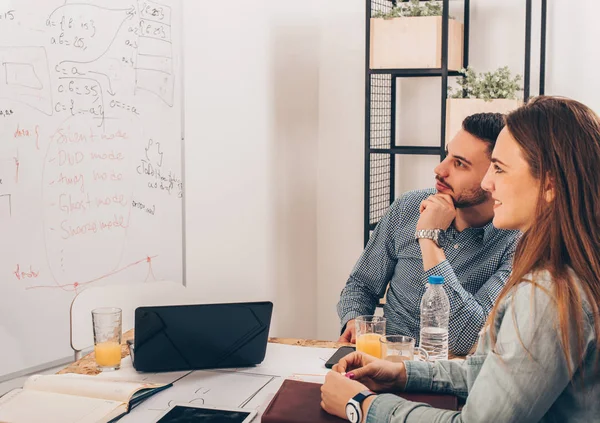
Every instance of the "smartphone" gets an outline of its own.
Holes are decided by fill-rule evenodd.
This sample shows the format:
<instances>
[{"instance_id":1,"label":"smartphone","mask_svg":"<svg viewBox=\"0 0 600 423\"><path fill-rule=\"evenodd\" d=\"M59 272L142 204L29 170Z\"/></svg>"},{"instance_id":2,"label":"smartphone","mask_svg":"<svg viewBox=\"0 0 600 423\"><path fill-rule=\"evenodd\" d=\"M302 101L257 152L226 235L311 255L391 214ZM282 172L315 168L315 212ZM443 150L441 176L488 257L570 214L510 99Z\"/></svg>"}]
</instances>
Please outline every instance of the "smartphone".
<instances>
[{"instance_id":1,"label":"smartphone","mask_svg":"<svg viewBox=\"0 0 600 423\"><path fill-rule=\"evenodd\" d=\"M355 347L347 346L343 346L338 349L329 359L325 364L325 368L331 369L334 365L338 363L340 359L353 352L356 350Z\"/></svg>"}]
</instances>

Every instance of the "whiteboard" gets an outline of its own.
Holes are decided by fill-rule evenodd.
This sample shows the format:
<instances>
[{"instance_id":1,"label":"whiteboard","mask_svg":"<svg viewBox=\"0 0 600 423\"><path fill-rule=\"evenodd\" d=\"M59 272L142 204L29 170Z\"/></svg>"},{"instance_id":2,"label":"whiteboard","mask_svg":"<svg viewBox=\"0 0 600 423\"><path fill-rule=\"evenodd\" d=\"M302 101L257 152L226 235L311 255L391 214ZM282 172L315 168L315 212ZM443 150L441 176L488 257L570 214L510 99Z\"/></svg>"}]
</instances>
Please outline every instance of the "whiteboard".
<instances>
[{"instance_id":1,"label":"whiteboard","mask_svg":"<svg viewBox=\"0 0 600 423\"><path fill-rule=\"evenodd\" d=\"M181 4L172 0L8 0L0 3L0 378L71 356L68 309L76 294L92 286L166 280L183 282L183 203L181 35Z\"/></svg>"}]
</instances>

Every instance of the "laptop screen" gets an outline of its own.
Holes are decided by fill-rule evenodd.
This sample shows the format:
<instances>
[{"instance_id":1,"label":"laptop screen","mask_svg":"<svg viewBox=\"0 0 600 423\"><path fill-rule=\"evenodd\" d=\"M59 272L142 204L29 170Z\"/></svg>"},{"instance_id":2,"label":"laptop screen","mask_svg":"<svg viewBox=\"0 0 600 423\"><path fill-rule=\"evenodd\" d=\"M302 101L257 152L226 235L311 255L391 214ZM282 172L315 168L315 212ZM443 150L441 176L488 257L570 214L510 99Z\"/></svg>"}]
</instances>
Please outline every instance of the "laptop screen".
<instances>
[{"instance_id":1,"label":"laptop screen","mask_svg":"<svg viewBox=\"0 0 600 423\"><path fill-rule=\"evenodd\" d=\"M137 371L167 371L235 367L246 367L258 364L263 361L265 355L273 304L269 302L246 303L212 304L171 306L139 307L135 313L135 334L133 364Z\"/></svg>"}]
</instances>

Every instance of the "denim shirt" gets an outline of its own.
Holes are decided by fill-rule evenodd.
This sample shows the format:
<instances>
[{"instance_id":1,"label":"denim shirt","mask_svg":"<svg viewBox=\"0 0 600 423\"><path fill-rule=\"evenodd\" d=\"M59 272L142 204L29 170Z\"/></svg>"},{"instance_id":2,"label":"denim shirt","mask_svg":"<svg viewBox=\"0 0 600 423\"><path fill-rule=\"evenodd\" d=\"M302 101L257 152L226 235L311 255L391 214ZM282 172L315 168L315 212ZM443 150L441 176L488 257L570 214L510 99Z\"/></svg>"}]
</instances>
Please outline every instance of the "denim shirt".
<instances>
[{"instance_id":1,"label":"denim shirt","mask_svg":"<svg viewBox=\"0 0 600 423\"><path fill-rule=\"evenodd\" d=\"M380 394L372 403L367 413L366 423L381 422L399 423L404 422L569 422L586 423L600 420L600 366L592 312L582 292L584 313L583 329L584 343L583 360L577 358L576 343L572 339L569 359L574 377L571 382L566 359L559 338L557 309L554 301L546 292L553 292L548 272L536 275L536 280L543 288L536 288L530 283L522 283L501 304L495 322L497 342L493 352L488 329L484 329L480 335L476 352L462 361L440 361L433 363L406 361L407 381L405 390L451 394L468 399L461 412L435 409L426 404L408 401L391 394Z\"/></svg>"}]
</instances>

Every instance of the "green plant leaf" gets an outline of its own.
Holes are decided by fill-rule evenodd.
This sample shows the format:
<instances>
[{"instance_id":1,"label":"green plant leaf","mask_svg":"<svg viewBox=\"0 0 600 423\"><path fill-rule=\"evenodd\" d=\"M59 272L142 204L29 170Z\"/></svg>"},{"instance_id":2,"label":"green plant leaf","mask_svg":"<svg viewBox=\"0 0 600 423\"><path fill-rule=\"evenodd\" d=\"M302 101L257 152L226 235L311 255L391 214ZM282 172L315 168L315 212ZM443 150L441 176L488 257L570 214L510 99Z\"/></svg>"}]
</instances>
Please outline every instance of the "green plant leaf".
<instances>
[{"instance_id":1,"label":"green plant leaf","mask_svg":"<svg viewBox=\"0 0 600 423\"><path fill-rule=\"evenodd\" d=\"M372 18L378 18L389 19L401 17L433 16L442 16L443 7L441 1L430 0L426 2L421 2L418 0L411 0L408 2L399 3L390 10L389 12L377 11L372 14Z\"/></svg>"},{"instance_id":2,"label":"green plant leaf","mask_svg":"<svg viewBox=\"0 0 600 423\"><path fill-rule=\"evenodd\" d=\"M516 75L513 77L507 66L499 68L495 72L476 73L472 68L462 69L460 71L464 76L457 80L458 88L454 89L450 87L448 92L449 98L476 98L488 101L495 99L516 99L518 92L522 91L520 83L522 79L521 75Z\"/></svg>"}]
</instances>

